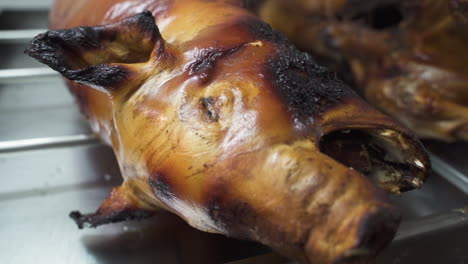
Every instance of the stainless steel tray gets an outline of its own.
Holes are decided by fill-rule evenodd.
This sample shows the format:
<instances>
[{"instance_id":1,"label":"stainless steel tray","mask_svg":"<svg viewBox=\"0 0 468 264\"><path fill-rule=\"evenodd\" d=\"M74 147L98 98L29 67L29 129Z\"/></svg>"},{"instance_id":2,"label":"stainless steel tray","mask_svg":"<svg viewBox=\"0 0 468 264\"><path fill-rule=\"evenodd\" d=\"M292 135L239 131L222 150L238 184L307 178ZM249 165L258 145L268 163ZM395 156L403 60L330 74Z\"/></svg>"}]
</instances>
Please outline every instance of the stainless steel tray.
<instances>
[{"instance_id":1,"label":"stainless steel tray","mask_svg":"<svg viewBox=\"0 0 468 264\"><path fill-rule=\"evenodd\" d=\"M109 225L94 229L79 230L68 216L69 211L77 209L86 212L94 211L108 194L112 187L120 184L121 178L111 149L100 144L91 135L85 120L80 115L62 81L57 74L23 55L24 48L28 40L46 28L46 9L25 8L24 4L18 9L4 9L0 11L0 54L2 61L0 68L0 169L2 180L0 187L0 263L12 264L23 263L212 263L292 263L272 252L267 248L255 243L240 241L197 231L173 215L164 213L150 220ZM410 192L394 199L404 212L404 221L394 242L380 257L378 263L468 263L468 144L451 144L429 141L425 144L431 153L435 172L421 190Z\"/></svg>"}]
</instances>

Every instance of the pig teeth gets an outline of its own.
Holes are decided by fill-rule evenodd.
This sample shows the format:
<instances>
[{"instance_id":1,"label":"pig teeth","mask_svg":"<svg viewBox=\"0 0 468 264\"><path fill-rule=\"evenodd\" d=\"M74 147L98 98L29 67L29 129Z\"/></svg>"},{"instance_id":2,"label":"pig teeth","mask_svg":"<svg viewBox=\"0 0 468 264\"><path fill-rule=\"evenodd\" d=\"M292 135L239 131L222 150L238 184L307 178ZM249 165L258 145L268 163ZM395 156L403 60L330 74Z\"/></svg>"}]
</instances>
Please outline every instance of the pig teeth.
<instances>
[{"instance_id":1,"label":"pig teeth","mask_svg":"<svg viewBox=\"0 0 468 264\"><path fill-rule=\"evenodd\" d=\"M419 160L417 159L415 160L414 161L414 165L418 167L419 168L425 168L424 164Z\"/></svg>"},{"instance_id":2,"label":"pig teeth","mask_svg":"<svg viewBox=\"0 0 468 264\"><path fill-rule=\"evenodd\" d=\"M382 136L389 137L393 135L394 133L393 131L389 130L383 130L381 133Z\"/></svg>"},{"instance_id":3,"label":"pig teeth","mask_svg":"<svg viewBox=\"0 0 468 264\"><path fill-rule=\"evenodd\" d=\"M410 183L413 187L418 188L420 188L423 184L423 182L419 179L415 178L411 180Z\"/></svg>"}]
</instances>

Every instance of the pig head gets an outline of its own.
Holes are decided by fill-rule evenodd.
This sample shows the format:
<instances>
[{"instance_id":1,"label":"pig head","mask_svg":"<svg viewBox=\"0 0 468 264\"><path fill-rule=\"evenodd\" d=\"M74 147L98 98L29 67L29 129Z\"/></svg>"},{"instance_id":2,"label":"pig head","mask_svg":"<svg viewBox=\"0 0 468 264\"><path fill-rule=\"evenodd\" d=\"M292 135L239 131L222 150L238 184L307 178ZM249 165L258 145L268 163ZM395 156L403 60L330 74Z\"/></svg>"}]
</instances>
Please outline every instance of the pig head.
<instances>
[{"instance_id":1,"label":"pig head","mask_svg":"<svg viewBox=\"0 0 468 264\"><path fill-rule=\"evenodd\" d=\"M283 32L302 49L321 57L323 61L349 77L359 91L372 104L405 124L419 136L425 138L434 138L448 141L459 140L468 140L468 55L465 49L468 44L468 0L413 0L409 1L393 0L364 1L344 0L294 0L290 1L278 0L266 1L260 12L261 16L275 28Z\"/></svg>"},{"instance_id":2,"label":"pig head","mask_svg":"<svg viewBox=\"0 0 468 264\"><path fill-rule=\"evenodd\" d=\"M88 225L94 227L105 223L148 217L161 208L173 212L200 230L261 242L290 257L309 263L337 263L342 260L371 258L394 237L400 218L398 211L387 199L385 191L397 193L421 186L431 166L421 145L408 130L369 106L332 73L320 66L308 55L297 50L285 39L247 10L232 5L200 1L187 1L193 6L184 13L175 3L163 16L172 20L158 19L166 28L159 30L149 10L110 25L49 31L36 37L26 52L59 72L65 77L83 112L89 119L94 132L114 149L125 182L115 189L94 214L83 214L74 211L71 215L80 227ZM205 18L192 11L196 8L207 9L218 19ZM184 28L184 34L170 31ZM201 24L192 27L193 20Z\"/></svg>"}]
</instances>

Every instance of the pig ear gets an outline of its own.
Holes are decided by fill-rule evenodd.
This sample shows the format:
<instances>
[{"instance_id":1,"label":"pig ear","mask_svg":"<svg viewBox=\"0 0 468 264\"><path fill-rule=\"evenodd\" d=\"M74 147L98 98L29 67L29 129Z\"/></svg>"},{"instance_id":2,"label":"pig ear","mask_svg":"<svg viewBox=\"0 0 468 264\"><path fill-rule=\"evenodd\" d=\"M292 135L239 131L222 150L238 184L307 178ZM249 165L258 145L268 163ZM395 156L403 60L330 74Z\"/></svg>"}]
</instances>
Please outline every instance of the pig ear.
<instances>
[{"instance_id":1,"label":"pig ear","mask_svg":"<svg viewBox=\"0 0 468 264\"><path fill-rule=\"evenodd\" d=\"M79 27L63 30L51 30L37 36L33 39L25 53L59 72L68 79L79 82L106 92L111 92L124 84L135 72L134 64L147 62L154 56L159 57L160 53L164 52L164 43L151 12L145 11L132 17L127 18L117 23L103 26L87 27Z\"/></svg>"},{"instance_id":2,"label":"pig ear","mask_svg":"<svg viewBox=\"0 0 468 264\"><path fill-rule=\"evenodd\" d=\"M124 182L123 186L115 187L109 197L105 199L96 212L88 214L83 214L78 211L74 211L70 213L70 217L74 220L80 229L84 227L95 227L106 224L120 222L130 220L141 220L152 216L161 209L150 206L136 197L133 193L131 182Z\"/></svg>"}]
</instances>

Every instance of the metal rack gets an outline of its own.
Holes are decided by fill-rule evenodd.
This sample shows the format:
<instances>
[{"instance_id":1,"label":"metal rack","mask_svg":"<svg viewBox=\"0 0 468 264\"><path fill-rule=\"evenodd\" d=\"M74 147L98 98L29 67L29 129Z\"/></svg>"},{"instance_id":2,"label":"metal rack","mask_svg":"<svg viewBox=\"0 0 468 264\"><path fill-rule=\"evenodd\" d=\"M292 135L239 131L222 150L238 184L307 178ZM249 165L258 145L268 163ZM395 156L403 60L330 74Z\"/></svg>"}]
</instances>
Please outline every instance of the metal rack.
<instances>
[{"instance_id":1,"label":"metal rack","mask_svg":"<svg viewBox=\"0 0 468 264\"><path fill-rule=\"evenodd\" d=\"M204 233L192 229L175 216L163 213L150 221L124 223L104 226L98 229L78 230L68 216L69 211L79 209L85 212L93 212L114 186L120 183L120 174L111 149L100 144L90 132L62 81L56 73L21 54L27 42L37 33L45 31L47 1L32 8L19 0L19 8L14 9L14 2L8 2L7 9L0 10L0 56L3 62L0 68L0 169L2 180L0 188L0 263L155 263L245 263L287 263L287 260L272 253L266 248L254 243L244 242ZM434 173L422 189L394 198L404 212L404 221L393 244L380 256L379 263L468 263L468 159L468 145L463 143L451 144L436 142L424 142L430 151L433 163ZM16 28L2 28L2 21L16 19Z\"/></svg>"}]
</instances>

